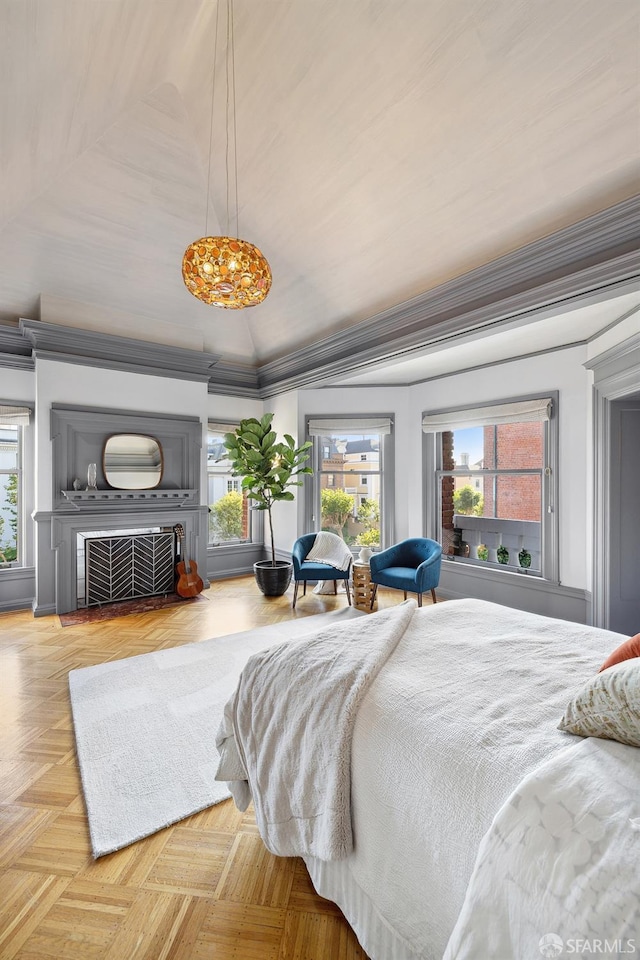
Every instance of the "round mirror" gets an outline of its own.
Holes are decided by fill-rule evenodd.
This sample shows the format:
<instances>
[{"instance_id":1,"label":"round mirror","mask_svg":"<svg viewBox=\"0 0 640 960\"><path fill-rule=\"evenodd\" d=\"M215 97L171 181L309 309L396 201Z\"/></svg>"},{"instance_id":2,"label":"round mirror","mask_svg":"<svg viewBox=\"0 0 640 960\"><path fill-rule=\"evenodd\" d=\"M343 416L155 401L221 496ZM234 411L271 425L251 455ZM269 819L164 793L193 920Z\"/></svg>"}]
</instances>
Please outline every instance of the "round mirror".
<instances>
[{"instance_id":1,"label":"round mirror","mask_svg":"<svg viewBox=\"0 0 640 960\"><path fill-rule=\"evenodd\" d=\"M163 472L163 459L161 447L157 440L150 436L126 434L117 434L108 438L105 443L103 455L103 469L105 480L109 486L116 489L131 490L151 489L157 487L161 481Z\"/></svg>"}]
</instances>

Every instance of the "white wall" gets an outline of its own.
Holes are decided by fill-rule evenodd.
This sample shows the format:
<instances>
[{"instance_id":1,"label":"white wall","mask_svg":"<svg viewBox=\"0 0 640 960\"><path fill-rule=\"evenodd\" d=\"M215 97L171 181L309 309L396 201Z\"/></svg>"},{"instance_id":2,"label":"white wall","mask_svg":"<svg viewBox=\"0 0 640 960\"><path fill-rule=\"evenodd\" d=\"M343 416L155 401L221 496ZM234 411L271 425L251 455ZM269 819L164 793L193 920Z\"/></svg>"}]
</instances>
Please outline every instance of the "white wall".
<instances>
[{"instance_id":1,"label":"white wall","mask_svg":"<svg viewBox=\"0 0 640 960\"><path fill-rule=\"evenodd\" d=\"M260 418L264 411L263 401L215 394L209 394L207 404L208 417L211 419L236 420L253 417Z\"/></svg>"},{"instance_id":2,"label":"white wall","mask_svg":"<svg viewBox=\"0 0 640 960\"><path fill-rule=\"evenodd\" d=\"M454 407L458 405L489 403L552 390L559 390L559 544L560 580L564 585L584 589L590 588L587 558L592 546L587 539L587 520L592 513L590 470L588 452L590 419L588 396L589 379L583 365L586 359L586 347L580 346L543 355L496 365L488 368L458 374L410 387L411 430L409 443L413 449L420 450L421 414ZM411 458L407 493L414 509L422 511L420 456L418 456Z\"/></svg>"},{"instance_id":3,"label":"white wall","mask_svg":"<svg viewBox=\"0 0 640 960\"><path fill-rule=\"evenodd\" d=\"M591 487L591 374L582 366L588 357L609 347L610 335L589 346L566 349L538 357L502 363L486 369L456 374L410 387L353 387L301 390L275 397L265 404L255 400L208 394L206 384L42 360L36 361L36 372L4 370L0 398L36 402L36 509L51 510L51 475L50 410L52 402L200 417L205 432L207 418L235 419L261 415L266 408L274 412L274 426L280 436L289 431L299 444L303 441L305 416L325 414L391 414L395 423L395 539L424 532L421 413L471 403L486 403L549 390L559 390L560 460L559 464L560 576L564 585L590 590L592 492ZM302 529L304 513L300 488L295 504L277 504L275 516L276 547L288 551ZM638 314L619 325L618 339L638 329ZM203 477L202 490L206 500L206 484Z\"/></svg>"},{"instance_id":4,"label":"white wall","mask_svg":"<svg viewBox=\"0 0 640 960\"><path fill-rule=\"evenodd\" d=\"M36 390L35 387L35 373L31 371L8 369L3 369L2 372L0 390L0 400L8 400L12 402L34 402Z\"/></svg>"},{"instance_id":5,"label":"white wall","mask_svg":"<svg viewBox=\"0 0 640 960\"><path fill-rule=\"evenodd\" d=\"M275 505L272 511L274 531L274 538L276 549L290 551L298 535L299 510L303 500L303 487L291 488L296 498L294 502L280 502ZM265 405L265 412L273 412L274 416L272 426L277 433L278 439L282 439L285 433L291 434L298 447L304 440L304 427L300 433L298 414L299 392L293 391L270 399ZM265 545L268 545L268 522L265 516Z\"/></svg>"},{"instance_id":6,"label":"white wall","mask_svg":"<svg viewBox=\"0 0 640 960\"><path fill-rule=\"evenodd\" d=\"M604 333L592 340L587 346L587 360L591 361L608 350L620 344L627 339L640 334L640 309L636 309Z\"/></svg>"},{"instance_id":7,"label":"white wall","mask_svg":"<svg viewBox=\"0 0 640 960\"><path fill-rule=\"evenodd\" d=\"M38 510L47 511L52 509L52 449L50 433L50 411L52 403L131 410L163 415L168 414L199 417L206 425L208 397L206 383L187 381L38 359L35 372L36 396L36 472L35 503ZM202 497L206 499L206 484L201 483Z\"/></svg>"},{"instance_id":8,"label":"white wall","mask_svg":"<svg viewBox=\"0 0 640 960\"><path fill-rule=\"evenodd\" d=\"M583 366L587 349L582 346L440 378L410 387L335 388L299 391L298 416L302 436L305 415L343 413L365 414L392 413L395 421L395 538L399 539L424 533L423 505L424 501L423 477L421 420L424 412L475 403L487 403L544 391L559 391L559 418L560 458L559 462L560 578L565 585L583 589L590 588L588 562L591 547L587 539L587 521L591 514L589 378Z\"/></svg>"}]
</instances>

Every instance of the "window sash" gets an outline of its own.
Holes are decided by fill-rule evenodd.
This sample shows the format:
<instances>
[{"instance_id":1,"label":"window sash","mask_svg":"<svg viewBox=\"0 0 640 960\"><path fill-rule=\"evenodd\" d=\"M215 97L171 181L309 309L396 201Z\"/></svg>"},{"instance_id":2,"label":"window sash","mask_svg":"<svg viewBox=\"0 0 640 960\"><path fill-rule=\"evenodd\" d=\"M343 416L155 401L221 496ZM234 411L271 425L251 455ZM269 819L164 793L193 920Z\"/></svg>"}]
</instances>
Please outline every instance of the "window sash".
<instances>
[{"instance_id":1,"label":"window sash","mask_svg":"<svg viewBox=\"0 0 640 960\"><path fill-rule=\"evenodd\" d=\"M343 489L349 493L353 500L353 518L357 516L363 500L375 499L378 503L380 518L378 524L380 543L379 549L382 549L389 536L385 532L384 504L385 500L384 455L383 448L384 444L383 435L379 434L380 440L377 462L369 461L365 463L359 459L343 461L345 469L340 469L340 465L332 463L323 469L323 464L326 460L327 449L322 439L328 436L333 439L337 436L344 437L345 433L341 430L329 434L325 432L311 437L314 446L312 453L315 467L313 481L308 486L312 496L312 506L307 501L307 509L311 522L307 529L320 529L322 522L321 499L323 489ZM377 431L370 428L372 421L364 421L367 428L352 435L376 435ZM360 548L360 544L354 543L351 548L356 553ZM377 497L372 497L370 491L372 487L378 491Z\"/></svg>"},{"instance_id":2,"label":"window sash","mask_svg":"<svg viewBox=\"0 0 640 960\"><path fill-rule=\"evenodd\" d=\"M442 476L463 477L473 479L478 479L495 475L542 475L546 469L541 467L539 468L493 468L478 470L471 472L465 469L460 469L448 471L440 469L436 471L437 476Z\"/></svg>"},{"instance_id":3,"label":"window sash","mask_svg":"<svg viewBox=\"0 0 640 960\"><path fill-rule=\"evenodd\" d=\"M471 485L474 479L493 476L498 477L507 475L540 476L541 496L540 544L540 570L536 576L551 583L559 583L559 530L557 509L559 445L558 426L558 395L555 391L544 397L535 398L541 406L546 400L549 419L543 419L544 429L541 469L537 467L524 469L492 467L488 469L471 470L467 467L449 471L442 470L442 433L471 426L463 419L472 410L483 409L478 407L459 408L455 411L446 411L454 415L455 423L445 423L440 431L434 432L430 429L423 432L424 494L424 535L437 539L441 534L442 511L440 498L441 490L441 477L446 476L470 478ZM497 570L488 568L486 564L456 556L450 568L462 568L460 561L482 567L492 576L496 574ZM525 401L515 400L505 404L491 405L510 407L516 403ZM505 572L501 565L499 577Z\"/></svg>"},{"instance_id":4,"label":"window sash","mask_svg":"<svg viewBox=\"0 0 640 960\"><path fill-rule=\"evenodd\" d=\"M16 558L8 561L13 566L23 566L23 531L24 527L23 504L23 481L24 477L23 464L23 432L22 425L15 422L9 423L5 420L3 425L17 426L16 435L17 446L15 466L0 469L0 476L6 477L17 476L16 503L15 507L17 518L15 541ZM4 533L4 540L8 539L6 535L9 522L5 516ZM7 405L1 405L0 410L5 409ZM29 411L29 408L23 408Z\"/></svg>"},{"instance_id":5,"label":"window sash","mask_svg":"<svg viewBox=\"0 0 640 960\"><path fill-rule=\"evenodd\" d=\"M237 492L242 493L241 485L242 477L231 477L229 469L225 469L225 465L230 462L226 458L213 462L207 462L207 488L212 480L222 480L225 490L217 500L230 493ZM254 542L255 534L254 515L249 501L247 514L248 528L248 537L231 537L223 539L215 534L215 527L211 520L211 514L209 521L207 546L215 548ZM239 425L239 421L231 422L208 420L207 427L207 445L212 436L224 438L225 434L234 432ZM207 501L209 498L207 489Z\"/></svg>"},{"instance_id":6,"label":"window sash","mask_svg":"<svg viewBox=\"0 0 640 960\"><path fill-rule=\"evenodd\" d=\"M539 505L540 515L538 519L524 519L513 515L497 517L491 514L455 514L457 521L454 528L444 529L442 523L443 495L441 479L451 474L445 471L438 471L437 492L437 538L443 547L443 559L454 564L466 564L503 573L511 573L515 570L538 579L544 578L545 558L544 550L545 524L543 471L509 471L495 472L487 476L488 480L497 483L498 477L533 477L539 480L540 487L536 500ZM445 549L455 542L454 530L462 530L462 540L466 542L470 549L469 555L444 553ZM539 552L539 559L527 568L520 567L518 557L520 549L526 549L534 558ZM507 563L500 563L496 555L491 553L504 541L510 556ZM481 544L486 544L488 557L482 559L474 553ZM494 510L497 499L495 485L492 494ZM482 488L486 506L486 488ZM537 530L532 536L532 528ZM518 544L513 543L517 536ZM503 489L501 496L506 495Z\"/></svg>"}]
</instances>

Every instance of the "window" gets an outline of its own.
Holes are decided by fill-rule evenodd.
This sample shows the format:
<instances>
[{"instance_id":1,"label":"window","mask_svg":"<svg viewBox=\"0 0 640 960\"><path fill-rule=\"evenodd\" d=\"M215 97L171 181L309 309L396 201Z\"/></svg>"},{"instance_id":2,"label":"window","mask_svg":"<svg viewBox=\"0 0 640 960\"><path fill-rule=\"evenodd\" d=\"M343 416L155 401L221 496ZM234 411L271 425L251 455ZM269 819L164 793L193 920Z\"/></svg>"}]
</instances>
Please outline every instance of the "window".
<instances>
[{"instance_id":1,"label":"window","mask_svg":"<svg viewBox=\"0 0 640 960\"><path fill-rule=\"evenodd\" d=\"M248 501L241 488L241 478L231 477L231 464L227 457L224 445L224 434L236 430L237 423L208 422L207 460L207 476L209 516L208 544L213 547L231 543L250 542L252 538L251 523L252 515Z\"/></svg>"},{"instance_id":2,"label":"window","mask_svg":"<svg viewBox=\"0 0 640 960\"><path fill-rule=\"evenodd\" d=\"M327 530L337 533L352 547L367 545L379 548L392 541L393 511L393 453L392 422L390 417L312 419L307 420L308 437L313 441L313 482L308 485L307 518L307 530Z\"/></svg>"},{"instance_id":3,"label":"window","mask_svg":"<svg viewBox=\"0 0 640 960\"><path fill-rule=\"evenodd\" d=\"M5 565L19 566L24 564L23 545L24 512L23 507L23 428L29 424L30 409L9 404L0 404L0 564Z\"/></svg>"},{"instance_id":4,"label":"window","mask_svg":"<svg viewBox=\"0 0 640 960\"><path fill-rule=\"evenodd\" d=\"M557 533L554 509L556 484L555 455L557 418L553 415L554 401L548 398L530 400L428 415L423 418L423 430L432 436L431 464L435 477L431 499L431 515L435 514L435 536L442 544L444 556L451 560L481 565L501 572L509 571L557 580Z\"/></svg>"}]
</instances>

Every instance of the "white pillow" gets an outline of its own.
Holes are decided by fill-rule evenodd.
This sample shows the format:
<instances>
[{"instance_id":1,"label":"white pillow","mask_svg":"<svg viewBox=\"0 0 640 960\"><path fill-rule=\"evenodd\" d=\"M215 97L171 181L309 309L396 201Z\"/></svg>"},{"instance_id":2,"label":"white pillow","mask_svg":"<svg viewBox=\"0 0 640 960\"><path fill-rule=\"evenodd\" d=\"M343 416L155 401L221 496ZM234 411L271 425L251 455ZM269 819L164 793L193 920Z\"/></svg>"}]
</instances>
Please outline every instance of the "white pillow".
<instances>
[{"instance_id":1,"label":"white pillow","mask_svg":"<svg viewBox=\"0 0 640 960\"><path fill-rule=\"evenodd\" d=\"M559 724L558 729L585 737L594 737L613 740L633 746L640 746L640 658L633 658L614 665L593 677L570 701Z\"/></svg>"}]
</instances>

